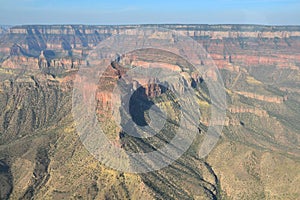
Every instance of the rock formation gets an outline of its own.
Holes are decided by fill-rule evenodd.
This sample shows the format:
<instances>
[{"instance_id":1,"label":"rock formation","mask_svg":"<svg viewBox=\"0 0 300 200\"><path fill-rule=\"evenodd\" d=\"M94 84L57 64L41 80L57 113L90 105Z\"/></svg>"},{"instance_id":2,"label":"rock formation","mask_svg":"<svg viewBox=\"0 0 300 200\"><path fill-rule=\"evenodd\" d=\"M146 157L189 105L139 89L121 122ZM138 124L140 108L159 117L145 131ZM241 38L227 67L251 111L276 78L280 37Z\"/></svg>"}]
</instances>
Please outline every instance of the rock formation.
<instances>
[{"instance_id":1,"label":"rock formation","mask_svg":"<svg viewBox=\"0 0 300 200\"><path fill-rule=\"evenodd\" d=\"M126 26L40 25L33 26L27 25L0 30L0 199L206 199L296 199L300 196L299 186L299 167L300 71L300 26L217 25L130 25ZM129 152L149 152L154 151L169 143L176 133L181 116L180 103L168 89L182 93L187 87L195 92L195 99L198 104L201 116L196 126L198 133L190 148L176 161L164 169L143 174L132 174L115 171L107 167L94 158L79 140L72 112L72 97L75 80L82 84L82 100L87 101L91 93L95 92L96 109L98 119L102 124L103 130L113 145ZM78 69L85 65L84 72L90 73L90 64L85 60L101 41L124 30L126 34L134 35L136 27L150 27L168 28L189 36L199 42L218 68L225 85L227 104L226 117L211 119L211 100L206 81L207 77L217 79L217 74L209 69L203 74L193 71L190 62L177 57L169 52L150 49L134 51L120 56L108 66L96 84L89 83L88 77L77 78ZM162 130L152 138L136 138L127 133L116 123L114 118L117 112L120 121L131 116L136 124L147 125L149 121L149 108L155 104L167 112L168 118ZM150 68L169 70L180 75L175 81L180 81L181 85L171 83L167 84L168 88L162 87L163 80L146 77L126 78L126 74L138 67L143 72ZM210 125L225 125L216 146L206 158L199 158L198 152L205 138ZM133 92L133 98L129 97L131 104L127 113L117 103L125 103L127 96L118 95L113 91L118 83L124 93ZM166 35L155 35L156 39L167 40L173 39ZM203 60L199 65L206 65Z\"/></svg>"}]
</instances>

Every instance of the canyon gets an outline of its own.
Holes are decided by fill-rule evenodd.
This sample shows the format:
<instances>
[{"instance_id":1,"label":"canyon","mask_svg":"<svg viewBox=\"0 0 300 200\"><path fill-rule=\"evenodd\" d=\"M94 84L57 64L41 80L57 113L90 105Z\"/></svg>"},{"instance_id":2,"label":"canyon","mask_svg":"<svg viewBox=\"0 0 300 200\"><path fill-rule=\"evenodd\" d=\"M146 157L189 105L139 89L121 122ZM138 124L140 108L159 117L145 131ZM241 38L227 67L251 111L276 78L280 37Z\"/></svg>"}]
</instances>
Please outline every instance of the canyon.
<instances>
[{"instance_id":1,"label":"canyon","mask_svg":"<svg viewBox=\"0 0 300 200\"><path fill-rule=\"evenodd\" d=\"M300 195L299 184L300 149L299 145L300 117L300 26L228 25L162 25L152 25L95 26L91 25L25 25L0 29L0 186L0 199L7 199L292 199L297 199ZM104 125L107 136L115 145L128 151L139 152L147 152L158 148L174 137L175 124L179 117L177 101L171 98L168 90L160 85L160 80L141 79L137 78L130 84L124 86L124 91L138 90L133 105L143 105L142 109L132 105L133 112L125 115L123 109L116 112L120 118L131 116L138 123L148 123L147 109L153 104L159 105L161 109L167 110L171 118L160 133L152 139L133 138L114 122L116 101L113 88L123 79L128 71L137 67L145 70L149 68L166 69L180 74L185 87L192 88L196 94L201 117L197 126L199 133L188 151L171 165L163 169L143 174L135 174L119 172L106 167L91 155L80 141L77 134L72 113L72 96L77 73L83 66L88 68L87 57L96 50L99 43L116 34L136 35L136 28L152 28L169 29L190 37L203 47L207 57L212 59L222 78L226 92L227 108L223 131L217 145L207 157L199 158L197 154L209 125L223 125L223 119L210 119L211 99L203 74L187 73L190 66L189 62L168 52L149 49L135 51L119 57L107 67L97 85L85 85L82 99L88 99L90 92L95 91L96 108L98 120ZM170 40L167 35L159 35L159 41ZM184 87L170 84L177 91L183 91ZM205 66L205 59L200 63ZM210 75L216 80L215 74Z\"/></svg>"}]
</instances>

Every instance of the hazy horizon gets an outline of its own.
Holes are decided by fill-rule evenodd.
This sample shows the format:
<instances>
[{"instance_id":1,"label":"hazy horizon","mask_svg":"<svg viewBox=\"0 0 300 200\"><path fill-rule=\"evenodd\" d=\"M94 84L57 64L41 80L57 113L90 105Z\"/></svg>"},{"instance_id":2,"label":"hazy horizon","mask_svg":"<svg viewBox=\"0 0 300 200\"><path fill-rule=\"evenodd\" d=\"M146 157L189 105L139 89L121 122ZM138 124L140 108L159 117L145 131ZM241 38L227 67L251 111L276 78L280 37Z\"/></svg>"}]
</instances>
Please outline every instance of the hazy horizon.
<instances>
[{"instance_id":1,"label":"hazy horizon","mask_svg":"<svg viewBox=\"0 0 300 200\"><path fill-rule=\"evenodd\" d=\"M77 0L69 1L65 1L53 0L49 1L41 0L0 0L1 5L0 12L0 24L7 25L20 25L24 24L28 25L43 24L47 25L64 24L110 25L125 25L148 24L225 24L282 25L300 25L300 15L299 10L300 6L300 2L296 0L247 0L243 1L233 0L223 0L201 1L192 0L184 1L172 1L168 0L161 2L157 0L149 1L135 1L121 0L110 2L92 0L82 1Z\"/></svg>"},{"instance_id":2,"label":"hazy horizon","mask_svg":"<svg viewBox=\"0 0 300 200\"><path fill-rule=\"evenodd\" d=\"M271 27L275 26L290 27L299 27L300 25L300 24L258 24L260 23L255 24L251 24L243 23L245 24L239 23L213 23L209 24L201 23L155 23L157 24L151 23L139 23L125 24L127 23L121 24L91 24L87 23L85 24L81 23L75 24L77 23L48 23L50 24L43 23L45 24L39 23L35 23L37 24L31 23L33 24L27 23L29 24L26 23L22 24L0 24L0 26L5 27L5 26L9 27L26 26L61 26L65 25L78 26L145 26L150 25L148 26L161 25L206 25L210 26L227 25L233 25L252 26L267 26Z\"/></svg>"}]
</instances>

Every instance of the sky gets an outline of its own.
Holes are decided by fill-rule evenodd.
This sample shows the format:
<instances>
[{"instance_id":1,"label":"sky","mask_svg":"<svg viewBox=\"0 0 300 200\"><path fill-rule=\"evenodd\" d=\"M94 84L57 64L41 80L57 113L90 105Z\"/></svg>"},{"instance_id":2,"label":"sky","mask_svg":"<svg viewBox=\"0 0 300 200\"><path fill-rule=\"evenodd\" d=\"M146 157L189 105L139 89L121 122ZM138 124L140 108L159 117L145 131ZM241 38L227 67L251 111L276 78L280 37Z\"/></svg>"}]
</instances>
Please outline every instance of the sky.
<instances>
[{"instance_id":1,"label":"sky","mask_svg":"<svg viewBox=\"0 0 300 200\"><path fill-rule=\"evenodd\" d=\"M0 0L0 25L7 25L36 24L95 24L99 25L114 24L160 24L164 23L197 24L255 24L278 25L300 25L300 0L208 0L204 1L198 0L108 0L104 1L100 0Z\"/></svg>"}]
</instances>

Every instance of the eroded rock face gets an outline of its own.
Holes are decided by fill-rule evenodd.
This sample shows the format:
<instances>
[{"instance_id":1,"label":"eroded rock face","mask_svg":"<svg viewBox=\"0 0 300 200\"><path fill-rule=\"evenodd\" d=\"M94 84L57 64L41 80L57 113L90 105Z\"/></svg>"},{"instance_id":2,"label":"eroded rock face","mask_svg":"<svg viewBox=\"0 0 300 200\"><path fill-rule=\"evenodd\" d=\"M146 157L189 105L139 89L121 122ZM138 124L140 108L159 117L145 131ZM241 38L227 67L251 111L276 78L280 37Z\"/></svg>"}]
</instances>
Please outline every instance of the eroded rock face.
<instances>
[{"instance_id":1,"label":"eroded rock face","mask_svg":"<svg viewBox=\"0 0 300 200\"><path fill-rule=\"evenodd\" d=\"M260 108L255 108L254 106L254 108L238 107L231 107L230 109L229 107L229 112L234 113L252 113L258 116L263 117L268 117L268 113L264 110L258 109Z\"/></svg>"},{"instance_id":2,"label":"eroded rock face","mask_svg":"<svg viewBox=\"0 0 300 200\"><path fill-rule=\"evenodd\" d=\"M263 95L258 94L249 92L242 92L238 91L235 93L251 98L256 99L262 101L273 103L277 103L278 104L283 103L283 101L287 98L285 97L281 97L275 96L275 97Z\"/></svg>"},{"instance_id":3,"label":"eroded rock face","mask_svg":"<svg viewBox=\"0 0 300 200\"><path fill-rule=\"evenodd\" d=\"M36 77L28 75L20 74L21 78L6 80L0 84L1 93L0 94L0 108L1 112L0 117L0 122L2 125L0 128L1 135L0 142L2 144L6 142L14 140L25 135L30 134L43 127L47 127L52 123L56 123L61 120L66 113L70 112L71 105L70 105L70 99L66 98L66 94L71 91L72 82L63 83L63 79L61 85L58 80L53 81L51 77L40 74L41 75Z\"/></svg>"},{"instance_id":4,"label":"eroded rock face","mask_svg":"<svg viewBox=\"0 0 300 200\"><path fill-rule=\"evenodd\" d=\"M160 25L160 27L178 31L178 32L191 37L199 42L207 52L214 60L215 64L220 68L224 68L234 70L239 70L234 67L240 65L247 66L275 65L284 68L295 68L295 64L300 58L299 51L297 50L300 46L300 28L296 26L279 27L267 26L225 25ZM21 26L10 28L0 41L0 52L5 55L15 56L14 55L37 58L39 57L42 51L49 50L55 52L56 56L46 62L41 60L37 61L33 59L24 62L29 62L26 66L29 68L35 68L38 62L40 68L50 67L57 68L61 68L65 70L76 68L82 63L88 53L96 47L98 43L112 35L120 32L124 32L129 35L135 35L135 28L144 26L76 26L65 25L63 26ZM12 64L6 63L7 67L19 67L21 60ZM163 66L175 69L177 65ZM143 65L142 61L138 61L137 65ZM17 59L7 58L13 62Z\"/></svg>"},{"instance_id":5,"label":"eroded rock face","mask_svg":"<svg viewBox=\"0 0 300 200\"><path fill-rule=\"evenodd\" d=\"M12 191L13 187L12 180L13 178L9 167L5 162L0 160L0 199L9 199L9 197Z\"/></svg>"},{"instance_id":6,"label":"eroded rock face","mask_svg":"<svg viewBox=\"0 0 300 200\"><path fill-rule=\"evenodd\" d=\"M203 80L200 74L183 72L183 67L175 64L177 62L181 63L176 56L172 57L169 57L169 62L162 62L165 55L168 56L168 52L162 51L158 53L161 55L161 62L156 61L157 58L153 56L152 50L150 56L148 50L142 51L138 50L137 52L133 52L127 55L120 56L119 62L112 62L111 65L106 68L99 81L99 85L90 86L90 88L97 87L96 97L98 104L98 109L100 112L105 110L108 111L112 109L112 105L116 99L113 99L113 93L120 81L125 83L126 87L121 89L128 91L127 92L139 90L145 97L149 99L159 97L169 89L176 91L180 94L188 87L192 88ZM136 67L139 72L145 72L150 69L160 69L168 71L168 73L175 72L181 77L174 76L173 83L167 83L167 85L157 78L148 77L147 74L135 76L131 77L130 72L132 69L134 73L138 73L135 71ZM86 88L87 92L90 89ZM181 62L185 62L182 59Z\"/></svg>"},{"instance_id":7,"label":"eroded rock face","mask_svg":"<svg viewBox=\"0 0 300 200\"><path fill-rule=\"evenodd\" d=\"M151 150L157 148L151 144L163 144L174 136L175 131L169 127L151 142L130 137L110 121L112 105L116 100L112 91L118 82L123 80L126 74L131 69L128 65L145 69L154 67L166 69L180 74L180 80L185 87L198 88L199 106L202 115L199 124L199 137L184 156L170 166L162 170L141 175L121 173L106 168L89 154L79 140L75 128L71 112L73 82L76 70L100 41L124 29L129 34L134 34L133 26L66 26L21 26L10 29L9 33L0 40L1 63L0 72L0 160L0 199L17 199L24 198L47 199L174 199L218 199L222 197L232 199L296 199L299 195L299 174L297 170L299 166L299 96L299 62L299 27L284 27L225 25L216 26L202 25L160 25L164 27L177 30L196 39L214 60L225 82L228 104L227 114L221 139L213 152L204 160L198 158L197 151L209 125L223 125L223 119L210 119L210 99L203 74L182 72L183 67L190 68L188 62L175 59L172 55L151 50L121 56L120 60L109 65L97 85L87 84L83 86L83 100L87 99L90 92L96 91L97 110L100 117L99 121L109 120L107 133L116 132L111 141L115 145L128 151ZM147 78L137 78L126 84L126 89L137 91L131 99L130 117L142 126L149 122L143 114L153 105L156 97L162 98L168 103L174 103L171 99L167 99L160 81ZM167 85L178 92L183 91L184 87L176 85ZM205 76L218 77L212 72L208 72ZM167 56L170 63L162 63ZM9 162L1 157L9 157ZM171 39L163 35L163 39ZM144 106L136 106L141 102ZM170 110L172 106L166 104ZM37 37L39 34L46 37Z\"/></svg>"}]
</instances>

